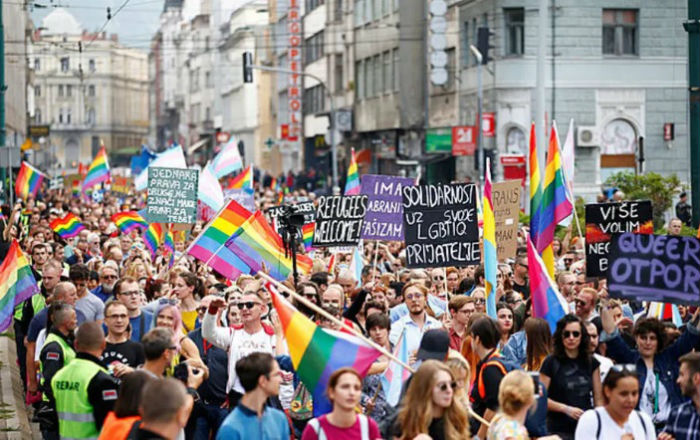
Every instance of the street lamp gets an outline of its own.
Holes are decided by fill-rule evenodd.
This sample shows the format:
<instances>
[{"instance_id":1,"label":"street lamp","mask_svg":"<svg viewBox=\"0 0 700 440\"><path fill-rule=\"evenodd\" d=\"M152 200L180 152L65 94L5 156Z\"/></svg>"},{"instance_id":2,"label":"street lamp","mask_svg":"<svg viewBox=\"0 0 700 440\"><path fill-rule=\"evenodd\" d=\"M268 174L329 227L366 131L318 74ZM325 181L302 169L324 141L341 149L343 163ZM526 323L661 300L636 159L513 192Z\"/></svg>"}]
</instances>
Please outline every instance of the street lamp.
<instances>
[{"instance_id":1,"label":"street lamp","mask_svg":"<svg viewBox=\"0 0 700 440\"><path fill-rule=\"evenodd\" d=\"M483 148L482 119L482 102L483 98L482 81L482 65L483 57L481 52L474 45L470 45L470 50L477 60L477 140L477 152L475 168L478 172L477 174L478 182L481 183L482 177L481 167L483 163Z\"/></svg>"}]
</instances>

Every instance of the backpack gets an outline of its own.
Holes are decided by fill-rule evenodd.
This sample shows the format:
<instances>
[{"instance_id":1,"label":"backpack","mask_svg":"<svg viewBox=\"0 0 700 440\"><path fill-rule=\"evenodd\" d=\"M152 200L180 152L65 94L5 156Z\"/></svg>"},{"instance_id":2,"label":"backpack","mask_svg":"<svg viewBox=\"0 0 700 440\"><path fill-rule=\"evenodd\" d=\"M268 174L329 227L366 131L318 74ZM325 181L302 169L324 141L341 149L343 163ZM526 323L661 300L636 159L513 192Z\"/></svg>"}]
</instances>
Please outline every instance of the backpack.
<instances>
[{"instance_id":1,"label":"backpack","mask_svg":"<svg viewBox=\"0 0 700 440\"><path fill-rule=\"evenodd\" d=\"M602 428L602 422L600 414L597 409L593 409L596 415L597 423L598 424L596 432L596 439L600 439L601 432ZM645 437L646 439L647 432L647 428L646 423L640 413L638 409L633 412L637 413L638 418L639 418L642 425L644 431Z\"/></svg>"},{"instance_id":2,"label":"backpack","mask_svg":"<svg viewBox=\"0 0 700 440\"><path fill-rule=\"evenodd\" d=\"M369 422L367 416L358 413L358 417L360 421L361 440L370 440L369 431ZM309 424L317 435L317 440L328 440L328 439L322 427L321 426L318 418L314 418L307 423Z\"/></svg>"}]
</instances>

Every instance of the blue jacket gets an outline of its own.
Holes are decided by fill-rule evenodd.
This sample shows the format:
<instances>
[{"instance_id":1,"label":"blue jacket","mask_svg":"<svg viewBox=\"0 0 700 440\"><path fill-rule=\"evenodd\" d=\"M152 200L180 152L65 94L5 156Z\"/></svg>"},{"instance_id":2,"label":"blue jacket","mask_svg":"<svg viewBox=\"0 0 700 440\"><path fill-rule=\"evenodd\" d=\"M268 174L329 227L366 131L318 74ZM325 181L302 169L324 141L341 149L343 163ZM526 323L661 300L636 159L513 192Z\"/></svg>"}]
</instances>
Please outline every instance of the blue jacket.
<instances>
[{"instance_id":1,"label":"blue jacket","mask_svg":"<svg viewBox=\"0 0 700 440\"><path fill-rule=\"evenodd\" d=\"M654 373L659 374L659 379L667 391L671 405L676 406L686 400L683 396L676 382L679 372L679 357L691 351L700 340L700 333L694 325L688 324L684 333L670 346L654 356ZM640 396L646 380L647 370L645 364L638 351L630 349L621 336L617 328L610 336L602 332L601 342L607 342L607 356L620 364L635 364L639 381Z\"/></svg>"},{"instance_id":2,"label":"blue jacket","mask_svg":"<svg viewBox=\"0 0 700 440\"><path fill-rule=\"evenodd\" d=\"M262 417L258 418L257 413L239 403L237 407L227 416L217 432L216 440L282 440L290 438L289 424L283 411L265 406Z\"/></svg>"},{"instance_id":3,"label":"blue jacket","mask_svg":"<svg viewBox=\"0 0 700 440\"><path fill-rule=\"evenodd\" d=\"M520 366L525 365L527 358L527 341L525 331L521 330L513 334L509 339L501 351L502 357L509 362Z\"/></svg>"}]
</instances>

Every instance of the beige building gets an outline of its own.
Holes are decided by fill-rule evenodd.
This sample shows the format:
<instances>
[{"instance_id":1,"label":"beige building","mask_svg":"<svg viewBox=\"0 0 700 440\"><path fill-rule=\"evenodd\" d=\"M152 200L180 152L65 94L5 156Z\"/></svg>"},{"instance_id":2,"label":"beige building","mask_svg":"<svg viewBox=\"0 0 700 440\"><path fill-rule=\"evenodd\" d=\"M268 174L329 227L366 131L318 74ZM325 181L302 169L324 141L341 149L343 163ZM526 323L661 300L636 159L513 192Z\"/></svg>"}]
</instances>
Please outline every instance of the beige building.
<instances>
[{"instance_id":1,"label":"beige building","mask_svg":"<svg viewBox=\"0 0 700 440\"><path fill-rule=\"evenodd\" d=\"M111 166L128 166L131 155L138 151L148 135L148 65L146 53L120 45L116 35L94 34L86 32L72 15L62 8L57 8L44 18L35 38L33 66L35 76L33 125L49 124L51 131L50 137L41 144L42 154L38 155L40 166L42 161L57 168L71 169L77 166L77 162L89 163L103 142L110 155Z\"/></svg>"}]
</instances>

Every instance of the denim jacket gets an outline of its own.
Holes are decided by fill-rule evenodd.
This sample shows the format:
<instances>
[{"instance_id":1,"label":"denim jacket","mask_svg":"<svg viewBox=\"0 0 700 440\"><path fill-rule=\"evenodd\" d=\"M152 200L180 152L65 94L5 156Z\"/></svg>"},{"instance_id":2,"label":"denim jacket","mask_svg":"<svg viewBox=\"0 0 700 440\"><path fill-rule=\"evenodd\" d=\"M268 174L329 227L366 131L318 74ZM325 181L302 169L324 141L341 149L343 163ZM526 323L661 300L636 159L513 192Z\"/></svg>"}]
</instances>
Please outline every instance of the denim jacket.
<instances>
[{"instance_id":1,"label":"denim jacket","mask_svg":"<svg viewBox=\"0 0 700 440\"><path fill-rule=\"evenodd\" d=\"M654 360L654 373L659 374L659 379L668 392L670 404L675 406L685 401L676 382L679 372L679 365L678 358L692 350L700 340L700 333L695 325L688 324L684 333L671 345L655 355ZM627 364L635 364L639 381L640 395L646 380L647 369L643 360L637 350L632 350L623 340L617 328L609 335L602 331L601 342L607 342L607 356L618 363Z\"/></svg>"},{"instance_id":2,"label":"denim jacket","mask_svg":"<svg viewBox=\"0 0 700 440\"><path fill-rule=\"evenodd\" d=\"M513 334L509 339L501 351L502 356L509 362L521 366L525 364L527 360L527 341L525 331L521 330Z\"/></svg>"}]
</instances>

